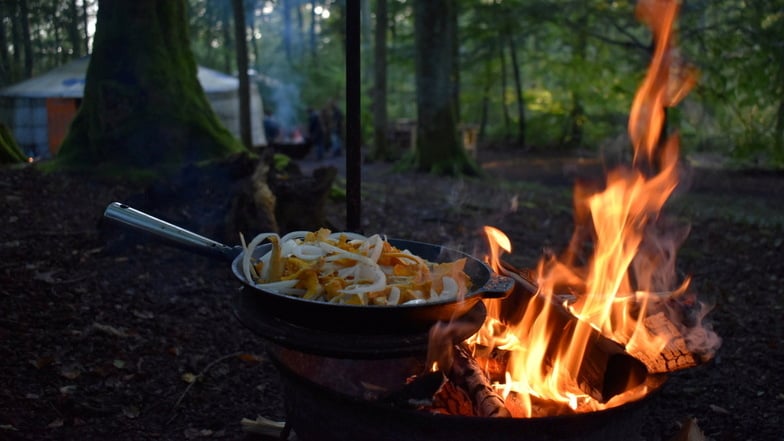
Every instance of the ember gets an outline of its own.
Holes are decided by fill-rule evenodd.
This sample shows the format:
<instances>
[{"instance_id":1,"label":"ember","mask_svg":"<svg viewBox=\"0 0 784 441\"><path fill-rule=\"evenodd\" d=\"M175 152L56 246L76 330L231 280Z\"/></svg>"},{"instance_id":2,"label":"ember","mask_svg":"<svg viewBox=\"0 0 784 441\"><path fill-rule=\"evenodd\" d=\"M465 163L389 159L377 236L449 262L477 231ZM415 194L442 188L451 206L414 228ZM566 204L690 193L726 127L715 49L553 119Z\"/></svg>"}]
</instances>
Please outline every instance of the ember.
<instances>
[{"instance_id":1,"label":"ember","mask_svg":"<svg viewBox=\"0 0 784 441\"><path fill-rule=\"evenodd\" d=\"M666 107L675 105L695 83L696 74L678 59L672 29L678 9L677 1L652 0L639 2L636 14L653 30L655 50L647 76L635 96L629 120L629 133L634 149L634 164L610 172L602 189L576 186L574 199L576 228L569 247L561 256L548 256L541 260L531 284L521 273L501 261L501 253L512 251L509 239L497 229L485 228L491 245L490 262L497 273L514 276L532 291L507 300L485 300L489 316L481 330L468 340L478 361L485 366L499 363L495 355L502 353L504 368L493 386L507 400L506 408L516 417L534 417L601 410L637 400L650 392L649 375L687 368L711 359L721 340L701 321L709 309L689 289L689 278L679 283L675 270L675 253L689 230L662 217L661 210L679 183L679 142L675 135L662 139ZM432 334L430 357L437 361L449 356L439 352L438 331Z\"/></svg>"}]
</instances>

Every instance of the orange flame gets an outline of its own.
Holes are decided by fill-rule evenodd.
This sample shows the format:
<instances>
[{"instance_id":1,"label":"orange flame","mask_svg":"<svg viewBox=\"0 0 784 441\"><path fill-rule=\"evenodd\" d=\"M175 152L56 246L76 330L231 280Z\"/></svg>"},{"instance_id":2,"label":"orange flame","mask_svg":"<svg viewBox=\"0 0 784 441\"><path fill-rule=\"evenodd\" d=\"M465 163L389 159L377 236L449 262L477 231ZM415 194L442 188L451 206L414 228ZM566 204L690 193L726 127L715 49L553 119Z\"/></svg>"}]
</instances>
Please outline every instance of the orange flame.
<instances>
[{"instance_id":1,"label":"orange flame","mask_svg":"<svg viewBox=\"0 0 784 441\"><path fill-rule=\"evenodd\" d=\"M513 415L529 417L539 414L537 402L554 402L578 411L596 410L621 404L647 393L644 385L616 396L604 404L585 391L578 374L586 361L584 357L596 332L625 346L628 352L655 359L674 338L672 334L653 332L644 324L652 301L680 296L687 289L687 281L676 288L672 257L682 235L660 236L657 226L662 208L678 184L679 143L676 136L670 136L664 143L660 140L666 119L665 107L675 105L697 81L694 69L682 67L673 48L673 28L679 4L674 0L642 0L637 7L638 18L653 28L654 52L649 70L634 99L629 120L629 132L635 153L634 168L619 168L609 173L603 190L594 192L586 188L575 187L575 216L577 225L570 248L561 259L550 257L540 261L537 278L538 291L528 303L521 319L513 323L502 323L502 302L487 299L488 318L483 327L469 342L480 347L494 347L509 351L505 381L497 386L514 404ZM490 263L497 272L503 273L500 256L503 251L511 252L511 241L499 230L486 226L485 231L491 244ZM562 305L575 317L574 326L567 331L553 317L552 308ZM587 238L593 246L593 254L582 260L580 250Z\"/></svg>"}]
</instances>

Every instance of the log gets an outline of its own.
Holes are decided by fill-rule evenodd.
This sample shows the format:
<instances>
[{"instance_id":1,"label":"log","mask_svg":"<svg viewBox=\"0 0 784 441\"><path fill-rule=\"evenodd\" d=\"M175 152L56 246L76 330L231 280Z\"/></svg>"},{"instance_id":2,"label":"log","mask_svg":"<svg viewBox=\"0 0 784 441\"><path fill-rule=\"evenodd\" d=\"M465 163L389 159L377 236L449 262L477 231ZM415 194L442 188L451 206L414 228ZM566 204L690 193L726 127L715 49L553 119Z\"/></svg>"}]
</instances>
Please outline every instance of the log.
<instances>
[{"instance_id":1,"label":"log","mask_svg":"<svg viewBox=\"0 0 784 441\"><path fill-rule=\"evenodd\" d=\"M505 408L504 400L493 388L483 370L464 344L454 345L451 365L447 367L445 373L448 379L467 393L472 402L475 415L483 417L511 417L511 413Z\"/></svg>"},{"instance_id":2,"label":"log","mask_svg":"<svg viewBox=\"0 0 784 441\"><path fill-rule=\"evenodd\" d=\"M670 321L662 311L644 318L643 322L645 326L651 333L661 335L668 335L672 336L666 347L655 357L653 357L643 351L636 351L630 348L630 353L646 365L649 372L654 373L661 373L674 372L679 370L696 366L698 361L688 348L685 339L675 324Z\"/></svg>"},{"instance_id":3,"label":"log","mask_svg":"<svg viewBox=\"0 0 784 441\"><path fill-rule=\"evenodd\" d=\"M612 397L644 382L648 372L646 365L630 354L618 343L604 336L598 331L591 328L583 360L576 377L579 388L601 403L607 402ZM535 308L543 310L546 300L540 296L535 296L536 287L528 278L528 274L524 271L518 270L502 261L499 273L514 279L517 283L511 295L502 301L502 311L509 308L510 304L516 309L513 313L517 315L517 308L527 303L526 308ZM546 353L545 365L551 363L558 350L559 342L570 341L577 325L577 320L562 304L552 301L549 320L552 324L552 335Z\"/></svg>"}]
</instances>

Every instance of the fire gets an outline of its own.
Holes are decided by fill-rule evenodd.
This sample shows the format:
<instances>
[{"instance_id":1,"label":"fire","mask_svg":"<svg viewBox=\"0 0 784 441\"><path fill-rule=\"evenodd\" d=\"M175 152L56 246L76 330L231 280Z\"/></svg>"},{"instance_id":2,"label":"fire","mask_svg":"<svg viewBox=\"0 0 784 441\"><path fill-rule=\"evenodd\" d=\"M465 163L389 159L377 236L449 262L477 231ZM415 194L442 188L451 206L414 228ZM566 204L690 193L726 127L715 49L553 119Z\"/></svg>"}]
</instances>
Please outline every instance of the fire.
<instances>
[{"instance_id":1,"label":"fire","mask_svg":"<svg viewBox=\"0 0 784 441\"><path fill-rule=\"evenodd\" d=\"M688 294L688 280L678 283L674 267L675 251L685 237L684 228L671 228L659 213L678 185L679 145L677 136L662 137L666 117L665 108L676 104L696 82L695 70L681 66L674 48L673 28L679 4L673 0L643 0L637 6L637 16L653 30L655 48L649 70L633 101L628 128L634 151L633 167L620 168L608 173L603 190L576 187L574 201L576 229L569 248L561 257L544 257L536 271L536 292L524 305L524 314L509 314L502 300L486 300L488 318L481 329L469 341L479 359L487 357L491 349L504 351L508 356L506 371L496 382L514 416L528 417L556 413L599 410L636 399L647 393L645 382L631 374L616 392L606 393L607 387L595 372L611 362L608 357L592 349L598 338L618 343L620 353L630 354L644 363L648 372L658 371L657 362L672 345L690 344L689 330L679 325L682 321L672 317L679 305L695 305L694 298ZM485 232L491 245L489 262L496 272L509 275L500 258L502 252L511 252L511 242L500 230L487 226ZM699 333L713 341L708 346L715 346L719 338L699 326ZM688 347L697 357L710 358L710 350L701 352ZM589 257L583 252L586 242L593 246Z\"/></svg>"}]
</instances>

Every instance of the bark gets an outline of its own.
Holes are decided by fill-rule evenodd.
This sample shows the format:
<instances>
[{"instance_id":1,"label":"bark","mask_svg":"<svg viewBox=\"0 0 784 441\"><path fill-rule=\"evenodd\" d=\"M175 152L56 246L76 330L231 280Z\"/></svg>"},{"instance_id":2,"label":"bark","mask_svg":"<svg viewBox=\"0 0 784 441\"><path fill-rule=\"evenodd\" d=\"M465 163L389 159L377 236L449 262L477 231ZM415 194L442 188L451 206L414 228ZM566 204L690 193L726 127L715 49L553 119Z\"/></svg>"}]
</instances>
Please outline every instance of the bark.
<instances>
[{"instance_id":1,"label":"bark","mask_svg":"<svg viewBox=\"0 0 784 441\"><path fill-rule=\"evenodd\" d=\"M414 159L414 167L419 170L441 174L468 174L475 175L479 173L478 166L469 159L458 136L454 98L454 45L458 43L453 40L455 22L452 18L458 3L454 0L436 0L431 2L414 2L416 83L417 95L417 138Z\"/></svg>"},{"instance_id":2,"label":"bark","mask_svg":"<svg viewBox=\"0 0 784 441\"><path fill-rule=\"evenodd\" d=\"M246 38L246 24L243 0L232 0L232 4L234 15L234 21L236 48L236 59L239 83L239 100L240 132L242 142L245 147L249 148L253 147L252 142L250 100L250 89L248 73L248 58Z\"/></svg>"},{"instance_id":3,"label":"bark","mask_svg":"<svg viewBox=\"0 0 784 441\"><path fill-rule=\"evenodd\" d=\"M376 0L376 16L374 58L374 69L373 116L374 138L372 154L373 159L384 160L389 159L390 155L387 140L388 112L387 114L387 37L388 13L386 0Z\"/></svg>"},{"instance_id":4,"label":"bark","mask_svg":"<svg viewBox=\"0 0 784 441\"><path fill-rule=\"evenodd\" d=\"M55 166L95 173L129 172L135 170L166 172L174 171L186 162L220 158L245 149L220 122L212 110L197 77L197 68L189 43L184 0L137 0L133 2L119 2L105 0L100 2L93 52L87 72L83 102L59 153Z\"/></svg>"},{"instance_id":5,"label":"bark","mask_svg":"<svg viewBox=\"0 0 784 441\"><path fill-rule=\"evenodd\" d=\"M461 344L454 347L452 364L447 370L446 375L451 381L466 391L472 402L475 415L481 417L511 417L511 413L506 408L503 399L493 388L484 372L467 348Z\"/></svg>"}]
</instances>

